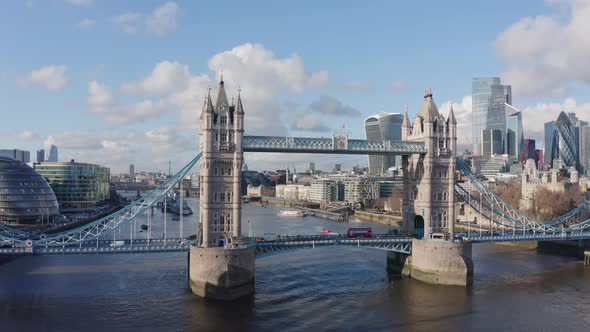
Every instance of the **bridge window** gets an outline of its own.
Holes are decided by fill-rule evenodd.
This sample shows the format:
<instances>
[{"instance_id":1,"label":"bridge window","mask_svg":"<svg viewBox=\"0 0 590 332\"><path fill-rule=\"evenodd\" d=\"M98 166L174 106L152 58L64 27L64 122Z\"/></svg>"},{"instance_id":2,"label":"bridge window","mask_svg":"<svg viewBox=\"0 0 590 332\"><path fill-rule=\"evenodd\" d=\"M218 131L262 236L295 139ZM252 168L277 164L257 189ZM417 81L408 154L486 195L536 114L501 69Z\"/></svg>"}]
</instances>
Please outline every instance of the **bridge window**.
<instances>
[{"instance_id":1,"label":"bridge window","mask_svg":"<svg viewBox=\"0 0 590 332\"><path fill-rule=\"evenodd\" d=\"M227 133L222 133L221 132L220 137L221 142L227 142Z\"/></svg>"},{"instance_id":2,"label":"bridge window","mask_svg":"<svg viewBox=\"0 0 590 332\"><path fill-rule=\"evenodd\" d=\"M214 169L214 175L217 176L218 174L218 169L216 166Z\"/></svg>"},{"instance_id":3,"label":"bridge window","mask_svg":"<svg viewBox=\"0 0 590 332\"><path fill-rule=\"evenodd\" d=\"M230 192L226 192L226 198L229 203L231 200L231 194Z\"/></svg>"},{"instance_id":4,"label":"bridge window","mask_svg":"<svg viewBox=\"0 0 590 332\"><path fill-rule=\"evenodd\" d=\"M227 116L223 115L222 115L220 119L220 123L223 124L227 124Z\"/></svg>"},{"instance_id":5,"label":"bridge window","mask_svg":"<svg viewBox=\"0 0 590 332\"><path fill-rule=\"evenodd\" d=\"M230 142L233 141L233 134L231 133L229 133L229 140Z\"/></svg>"},{"instance_id":6,"label":"bridge window","mask_svg":"<svg viewBox=\"0 0 590 332\"><path fill-rule=\"evenodd\" d=\"M231 168L228 168L227 171L227 175L232 175Z\"/></svg>"},{"instance_id":7,"label":"bridge window","mask_svg":"<svg viewBox=\"0 0 590 332\"><path fill-rule=\"evenodd\" d=\"M215 142L218 142L219 140L219 135L220 134L216 133L215 138Z\"/></svg>"}]
</instances>

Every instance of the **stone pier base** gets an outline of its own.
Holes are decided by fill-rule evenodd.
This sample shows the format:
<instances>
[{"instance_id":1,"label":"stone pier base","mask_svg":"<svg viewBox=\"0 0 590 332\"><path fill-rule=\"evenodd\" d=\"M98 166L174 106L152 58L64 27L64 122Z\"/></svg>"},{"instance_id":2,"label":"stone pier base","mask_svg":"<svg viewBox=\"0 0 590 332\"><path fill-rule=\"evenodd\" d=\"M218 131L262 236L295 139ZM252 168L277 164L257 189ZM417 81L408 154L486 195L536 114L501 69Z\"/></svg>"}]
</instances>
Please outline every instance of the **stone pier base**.
<instances>
[{"instance_id":1,"label":"stone pier base","mask_svg":"<svg viewBox=\"0 0 590 332\"><path fill-rule=\"evenodd\" d=\"M206 248L191 246L189 256L189 284L193 293L201 297L219 300L232 300L255 293L255 248L226 249L214 247Z\"/></svg>"},{"instance_id":2,"label":"stone pier base","mask_svg":"<svg viewBox=\"0 0 590 332\"><path fill-rule=\"evenodd\" d=\"M397 253L388 253L388 270L394 273L401 270L401 275L428 283L446 285L468 286L473 284L473 263L471 259L472 247L471 242L454 242L430 240L424 240L414 239L412 242L412 255L408 256Z\"/></svg>"}]
</instances>

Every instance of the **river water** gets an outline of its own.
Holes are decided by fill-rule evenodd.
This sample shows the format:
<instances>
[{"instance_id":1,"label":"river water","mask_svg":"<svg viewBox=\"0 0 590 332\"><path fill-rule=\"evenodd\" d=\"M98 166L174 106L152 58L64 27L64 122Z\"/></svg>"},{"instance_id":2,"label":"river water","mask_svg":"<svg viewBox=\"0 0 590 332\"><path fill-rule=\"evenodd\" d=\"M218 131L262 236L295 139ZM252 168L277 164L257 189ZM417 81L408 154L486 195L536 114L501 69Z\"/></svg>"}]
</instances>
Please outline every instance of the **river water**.
<instances>
[{"instance_id":1,"label":"river water","mask_svg":"<svg viewBox=\"0 0 590 332\"><path fill-rule=\"evenodd\" d=\"M339 247L310 249L257 259L256 295L233 303L222 303L204 300L192 295L187 286L187 253L136 254L77 256L22 257L0 265L0 331L290 331L419 331L498 330L521 331L590 331L590 270L572 258L539 254L535 251L500 245L474 244L475 282L472 288L429 285L414 280L391 278L386 274L386 253L378 250ZM370 226L377 232L385 232L388 226L354 221L344 224L312 217L286 218L276 216L283 207L270 205L264 209L253 203L243 205L243 232L248 233L248 219L252 234L276 233L281 234L314 234L324 227L336 232L345 232L347 227ZM194 233L196 221L194 215L184 219L184 234ZM178 235L179 220L169 220L166 233L170 236ZM146 232L139 232L139 221L133 236L145 238ZM128 238L132 229L121 230L120 238ZM160 234L164 227L154 226L153 234ZM189 200L196 212L197 201ZM162 217L158 210L154 218Z\"/></svg>"}]
</instances>

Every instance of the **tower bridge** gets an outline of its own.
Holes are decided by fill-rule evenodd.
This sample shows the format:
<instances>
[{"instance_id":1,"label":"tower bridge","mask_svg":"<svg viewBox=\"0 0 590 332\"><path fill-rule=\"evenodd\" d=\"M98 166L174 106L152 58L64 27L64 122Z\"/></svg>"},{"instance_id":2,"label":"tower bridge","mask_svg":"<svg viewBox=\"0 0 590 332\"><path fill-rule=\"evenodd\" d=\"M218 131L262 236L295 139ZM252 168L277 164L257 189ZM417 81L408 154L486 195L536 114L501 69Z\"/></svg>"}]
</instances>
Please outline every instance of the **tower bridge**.
<instances>
[{"instance_id":1,"label":"tower bridge","mask_svg":"<svg viewBox=\"0 0 590 332\"><path fill-rule=\"evenodd\" d=\"M333 246L354 246L388 251L388 269L423 281L440 284L467 285L472 282L473 266L471 259L471 243L513 241L590 239L590 220L580 220L582 206L548 222L541 222L512 207L477 178L457 156L457 124L452 107L447 117L439 113L430 90L426 91L420 110L412 122L406 112L402 122L402 141L379 141L352 139L342 135L326 138L259 136L244 135L244 118L246 114L239 93L235 104L228 102L222 78L214 105L209 91L200 115L200 152L187 165L161 185L117 212L74 229L48 234L19 230L0 224L0 255L43 255L189 252L189 277L191 290L199 296L231 300L254 292L255 258L306 248ZM344 237L304 235L268 240L243 237L241 233L241 172L244 152L344 154L377 154L402 156L403 184L403 217L401 234L375 234L371 239L349 239ZM198 162L200 170L200 195L199 226L196 239L180 238L152 238L150 232L147 239L133 239L133 232L126 240L108 238L126 224L133 230L139 216L147 214L149 223L162 221L151 220L149 211L171 191ZM455 204L458 196L490 222L499 226L500 231L455 233ZM469 190L454 180L457 170L466 175L471 183Z\"/></svg>"}]
</instances>

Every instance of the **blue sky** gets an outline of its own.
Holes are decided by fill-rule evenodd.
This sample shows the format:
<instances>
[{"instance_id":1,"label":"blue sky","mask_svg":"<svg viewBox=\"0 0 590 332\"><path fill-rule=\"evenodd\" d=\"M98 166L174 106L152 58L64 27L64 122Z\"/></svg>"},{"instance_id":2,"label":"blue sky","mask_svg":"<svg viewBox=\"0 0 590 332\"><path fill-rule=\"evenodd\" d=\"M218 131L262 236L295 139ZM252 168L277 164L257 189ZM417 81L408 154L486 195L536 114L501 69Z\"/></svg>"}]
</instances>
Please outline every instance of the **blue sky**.
<instances>
[{"instance_id":1,"label":"blue sky","mask_svg":"<svg viewBox=\"0 0 590 332\"><path fill-rule=\"evenodd\" d=\"M471 77L500 75L505 83L513 85L514 104L525 112L525 129L531 137L540 138L542 123L556 117L558 110L577 111L582 119L590 120L587 89L590 76L585 64L590 55L590 43L584 38L590 11L587 1L418 1L300 1L294 2L264 1L208 2L186 1L30 0L6 2L0 14L0 92L0 137L3 148L19 148L33 151L52 142L60 147L60 158L107 164L116 172L134 163L142 170L165 169L170 158L178 168L197 151L198 117L202 100L210 84L215 88L220 72L224 71L229 95L234 95L240 86L248 118L247 134L328 136L344 123L352 136L363 137L362 119L380 111L402 112L406 103L411 115L417 113L424 89L431 86L440 109L445 113L453 100L464 132L463 143L469 143ZM367 164L366 157L266 156L252 154L245 157L252 168L271 168L290 163L301 168L307 160L326 167L339 160L346 165Z\"/></svg>"}]
</instances>

